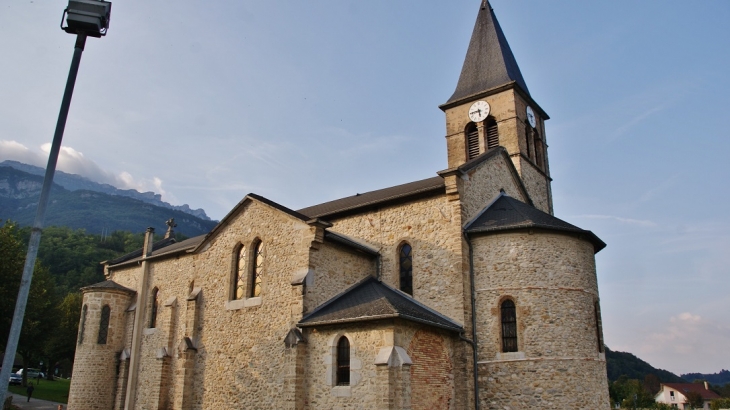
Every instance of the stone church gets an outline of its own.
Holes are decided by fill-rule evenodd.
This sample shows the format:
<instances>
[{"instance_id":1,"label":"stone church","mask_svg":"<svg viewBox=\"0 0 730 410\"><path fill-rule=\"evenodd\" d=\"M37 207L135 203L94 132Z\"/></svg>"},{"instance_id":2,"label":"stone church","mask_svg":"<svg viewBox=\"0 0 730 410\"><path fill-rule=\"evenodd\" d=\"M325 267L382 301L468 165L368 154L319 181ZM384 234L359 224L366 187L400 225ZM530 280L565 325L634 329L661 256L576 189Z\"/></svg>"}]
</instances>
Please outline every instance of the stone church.
<instances>
[{"instance_id":1,"label":"stone church","mask_svg":"<svg viewBox=\"0 0 730 410\"><path fill-rule=\"evenodd\" d=\"M148 230L143 249L104 263L107 281L85 288L69 404L70 410L117 409L609 409L609 400L594 254L606 246L595 234L554 217L545 123L549 116L533 99L491 7L483 1L454 94L440 107L445 114L448 167L430 178L294 210L255 194L246 195L209 234L176 242L172 236L173 220L162 240Z\"/></svg>"}]
</instances>

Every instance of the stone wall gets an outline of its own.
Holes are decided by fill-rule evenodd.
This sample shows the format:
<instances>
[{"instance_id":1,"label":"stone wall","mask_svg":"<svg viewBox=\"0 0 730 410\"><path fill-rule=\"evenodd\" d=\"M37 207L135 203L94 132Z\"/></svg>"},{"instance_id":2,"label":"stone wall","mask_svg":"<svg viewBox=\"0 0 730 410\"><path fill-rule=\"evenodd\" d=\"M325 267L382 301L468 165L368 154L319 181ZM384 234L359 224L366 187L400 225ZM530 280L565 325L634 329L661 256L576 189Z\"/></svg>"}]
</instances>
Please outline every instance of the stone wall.
<instances>
[{"instance_id":1,"label":"stone wall","mask_svg":"<svg viewBox=\"0 0 730 410\"><path fill-rule=\"evenodd\" d=\"M381 251L381 277L384 282L395 288L399 287L398 251L401 244L406 241L412 246L413 264L413 298L460 323L465 322L464 303L464 292L460 206L457 201L449 202L445 195L392 206L330 221L334 224L332 229L343 234L365 240Z\"/></svg>"},{"instance_id":2,"label":"stone wall","mask_svg":"<svg viewBox=\"0 0 730 410\"><path fill-rule=\"evenodd\" d=\"M608 408L605 356L598 350L597 325L593 307L598 298L593 245L587 241L570 235L537 231L529 232L504 233L473 238L479 351L480 389L481 400L492 408ZM505 299L512 299L516 305L518 352L502 352L500 306ZM516 388L507 388L511 382Z\"/></svg>"},{"instance_id":3,"label":"stone wall","mask_svg":"<svg viewBox=\"0 0 730 410\"><path fill-rule=\"evenodd\" d=\"M533 205L544 212L552 214L552 202L550 196L550 179L533 164L522 156L516 155L511 158L514 164L520 174L525 187L533 201Z\"/></svg>"},{"instance_id":4,"label":"stone wall","mask_svg":"<svg viewBox=\"0 0 730 410\"><path fill-rule=\"evenodd\" d=\"M502 188L510 196L524 202L528 202L520 188L511 169L511 164L508 164L502 155L496 155L468 172L468 174L459 178L459 197L462 205L463 221L468 221L478 214L491 201L495 199Z\"/></svg>"},{"instance_id":5,"label":"stone wall","mask_svg":"<svg viewBox=\"0 0 730 410\"><path fill-rule=\"evenodd\" d=\"M130 294L114 290L90 291L84 293L83 304L87 309L85 321L82 317L84 331L83 342L77 345L74 363L74 371L69 394L69 409L82 410L102 409L107 410L113 408L116 392L119 357L124 343L125 335L125 312L130 302ZM110 306L110 317L106 343L102 345L98 343L99 328L102 308L106 305Z\"/></svg>"},{"instance_id":6,"label":"stone wall","mask_svg":"<svg viewBox=\"0 0 730 410\"><path fill-rule=\"evenodd\" d=\"M311 249L308 276L305 282L305 294L304 313L308 312L370 275L376 276L376 257L339 245L326 241L320 245Z\"/></svg>"}]
</instances>

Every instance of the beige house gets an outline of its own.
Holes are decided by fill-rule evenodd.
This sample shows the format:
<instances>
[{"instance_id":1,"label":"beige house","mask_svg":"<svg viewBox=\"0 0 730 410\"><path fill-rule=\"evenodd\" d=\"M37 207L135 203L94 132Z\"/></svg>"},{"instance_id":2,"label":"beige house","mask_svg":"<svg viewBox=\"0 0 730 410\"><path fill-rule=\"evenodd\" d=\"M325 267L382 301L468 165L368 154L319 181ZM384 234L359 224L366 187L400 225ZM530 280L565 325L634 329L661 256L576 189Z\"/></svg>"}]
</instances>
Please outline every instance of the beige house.
<instances>
[{"instance_id":1,"label":"beige house","mask_svg":"<svg viewBox=\"0 0 730 410\"><path fill-rule=\"evenodd\" d=\"M143 250L104 263L108 281L82 289L85 294L68 409L527 409L532 408L609 409L609 401L594 255L606 245L594 234L554 217L544 121L549 118L530 94L493 12L487 2L480 10L455 93L440 108L445 112L448 167L430 178L295 210L254 194L247 195L209 234L179 242L171 238L173 222L164 238L157 241L149 230Z\"/></svg>"},{"instance_id":2,"label":"beige house","mask_svg":"<svg viewBox=\"0 0 730 410\"><path fill-rule=\"evenodd\" d=\"M701 395L704 402L701 408L709 410L711 401L717 399L722 398L717 394L709 389L708 382L702 383L664 383L660 384L660 390L655 396L656 403L663 403L668 404L674 408L681 409L690 409L686 395L690 392L695 392Z\"/></svg>"}]
</instances>

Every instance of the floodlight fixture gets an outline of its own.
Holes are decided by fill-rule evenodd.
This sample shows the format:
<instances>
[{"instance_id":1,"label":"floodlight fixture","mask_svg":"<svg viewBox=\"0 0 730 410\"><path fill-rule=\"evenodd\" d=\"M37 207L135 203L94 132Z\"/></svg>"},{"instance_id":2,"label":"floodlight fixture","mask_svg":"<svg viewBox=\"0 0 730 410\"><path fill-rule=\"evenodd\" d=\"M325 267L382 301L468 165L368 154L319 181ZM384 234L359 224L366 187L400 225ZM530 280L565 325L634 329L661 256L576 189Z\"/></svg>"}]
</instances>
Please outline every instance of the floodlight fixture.
<instances>
[{"instance_id":1,"label":"floodlight fixture","mask_svg":"<svg viewBox=\"0 0 730 410\"><path fill-rule=\"evenodd\" d=\"M68 33L73 34L85 35L98 38L105 35L109 26L111 7L111 2L100 0L69 0L68 6L64 11L61 24L61 28ZM64 18L66 23L65 27L63 26Z\"/></svg>"}]
</instances>

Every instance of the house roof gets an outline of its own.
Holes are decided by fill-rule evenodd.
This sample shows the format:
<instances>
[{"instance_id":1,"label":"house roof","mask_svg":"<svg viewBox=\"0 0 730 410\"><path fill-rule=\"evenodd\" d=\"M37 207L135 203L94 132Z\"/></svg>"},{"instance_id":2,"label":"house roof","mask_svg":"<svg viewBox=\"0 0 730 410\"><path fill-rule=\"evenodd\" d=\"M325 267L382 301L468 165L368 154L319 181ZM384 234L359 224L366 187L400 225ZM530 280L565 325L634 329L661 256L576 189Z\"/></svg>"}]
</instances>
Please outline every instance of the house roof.
<instances>
[{"instance_id":1,"label":"house roof","mask_svg":"<svg viewBox=\"0 0 730 410\"><path fill-rule=\"evenodd\" d=\"M198 244L202 242L206 235L201 235L178 242L173 238L167 238L153 243L153 249L149 258L154 258L177 253L188 251L195 248ZM143 249L141 248L122 256L108 261L105 263L111 267L115 267L135 263L141 261Z\"/></svg>"},{"instance_id":2,"label":"house roof","mask_svg":"<svg viewBox=\"0 0 730 410\"><path fill-rule=\"evenodd\" d=\"M701 395L704 400L712 400L716 399L721 398L718 394L711 390L705 388L704 383L661 383L661 385L666 386L670 388L678 391L685 395L691 391L697 392Z\"/></svg>"},{"instance_id":3,"label":"house roof","mask_svg":"<svg viewBox=\"0 0 730 410\"><path fill-rule=\"evenodd\" d=\"M536 228L557 231L570 232L585 235L588 240L593 243L595 252L599 251L607 245L590 231L579 228L505 194L501 193L496 199L465 225L465 231L470 234L487 233L510 230L530 228Z\"/></svg>"},{"instance_id":4,"label":"house roof","mask_svg":"<svg viewBox=\"0 0 730 410\"><path fill-rule=\"evenodd\" d=\"M410 296L387 285L372 277L367 278L326 302L303 318L299 323L298 327L311 327L397 318L457 332L463 331L462 326L448 318L418 302Z\"/></svg>"},{"instance_id":5,"label":"house roof","mask_svg":"<svg viewBox=\"0 0 730 410\"><path fill-rule=\"evenodd\" d=\"M114 290L132 294L136 293L136 291L125 287L111 280L106 280L106 281L94 284L81 288L81 292L93 291L97 291Z\"/></svg>"},{"instance_id":6,"label":"house roof","mask_svg":"<svg viewBox=\"0 0 730 410\"><path fill-rule=\"evenodd\" d=\"M412 182L378 190L368 192L347 197L300 209L296 212L306 215L311 218L324 218L346 213L361 208L371 206L381 205L414 196L421 195L436 194L445 192L445 185L442 177L438 176L430 178Z\"/></svg>"},{"instance_id":7,"label":"house roof","mask_svg":"<svg viewBox=\"0 0 730 410\"><path fill-rule=\"evenodd\" d=\"M529 96L529 92L518 65L490 4L486 1L486 7L480 8L455 92L444 105L463 100L513 82Z\"/></svg>"}]
</instances>

